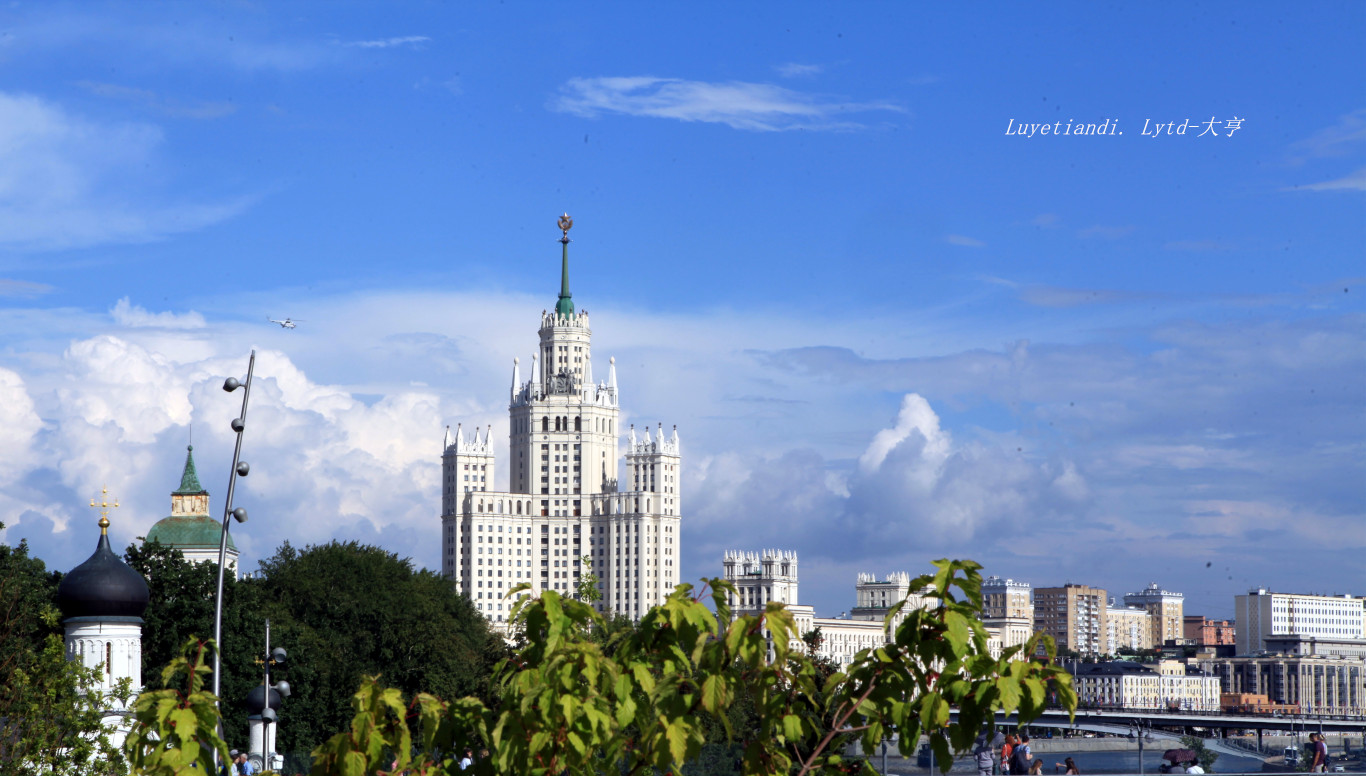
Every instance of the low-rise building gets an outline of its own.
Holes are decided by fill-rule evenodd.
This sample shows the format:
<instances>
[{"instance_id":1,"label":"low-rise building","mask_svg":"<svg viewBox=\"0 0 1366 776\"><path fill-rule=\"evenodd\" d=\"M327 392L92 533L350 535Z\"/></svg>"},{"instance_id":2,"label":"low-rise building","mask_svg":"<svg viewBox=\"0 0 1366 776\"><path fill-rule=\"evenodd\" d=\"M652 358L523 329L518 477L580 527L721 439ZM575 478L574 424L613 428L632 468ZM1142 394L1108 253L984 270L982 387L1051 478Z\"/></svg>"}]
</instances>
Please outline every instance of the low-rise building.
<instances>
[{"instance_id":1,"label":"low-rise building","mask_svg":"<svg viewBox=\"0 0 1366 776\"><path fill-rule=\"evenodd\" d=\"M1072 667L1075 687L1080 704L1086 707L1131 710L1219 711L1220 706L1220 682L1217 677L1200 672L1198 668L1190 669L1174 660L1155 665L1124 661L1111 661L1099 663L1083 663Z\"/></svg>"}]
</instances>

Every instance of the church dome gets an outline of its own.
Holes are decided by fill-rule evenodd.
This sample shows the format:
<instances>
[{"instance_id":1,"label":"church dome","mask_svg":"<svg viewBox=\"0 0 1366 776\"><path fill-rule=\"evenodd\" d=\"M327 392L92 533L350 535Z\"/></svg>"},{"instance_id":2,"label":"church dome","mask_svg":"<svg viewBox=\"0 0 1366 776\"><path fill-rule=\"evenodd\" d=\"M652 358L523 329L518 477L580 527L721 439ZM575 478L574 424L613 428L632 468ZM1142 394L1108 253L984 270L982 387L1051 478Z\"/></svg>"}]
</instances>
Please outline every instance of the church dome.
<instances>
[{"instance_id":1,"label":"church dome","mask_svg":"<svg viewBox=\"0 0 1366 776\"><path fill-rule=\"evenodd\" d=\"M221 522L210 517L190 515L172 515L160 520L150 528L145 537L147 543L156 541L165 546L183 550L192 549L211 549L215 550L219 547L222 529ZM227 543L229 553L237 553L236 545L229 532Z\"/></svg>"},{"instance_id":2,"label":"church dome","mask_svg":"<svg viewBox=\"0 0 1366 776\"><path fill-rule=\"evenodd\" d=\"M102 531L96 550L93 555L66 575L58 587L58 604L65 618L130 618L140 622L149 600L149 589L145 579L112 552L106 529Z\"/></svg>"}]
</instances>

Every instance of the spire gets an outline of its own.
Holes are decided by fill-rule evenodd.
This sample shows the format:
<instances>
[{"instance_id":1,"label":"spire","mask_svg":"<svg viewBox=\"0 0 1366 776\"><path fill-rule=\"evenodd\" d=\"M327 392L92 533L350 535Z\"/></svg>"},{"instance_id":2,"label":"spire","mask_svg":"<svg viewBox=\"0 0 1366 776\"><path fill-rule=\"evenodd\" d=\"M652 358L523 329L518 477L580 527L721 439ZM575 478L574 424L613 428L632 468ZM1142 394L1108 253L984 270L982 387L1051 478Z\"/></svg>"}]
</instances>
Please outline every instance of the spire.
<instances>
[{"instance_id":1,"label":"spire","mask_svg":"<svg viewBox=\"0 0 1366 776\"><path fill-rule=\"evenodd\" d=\"M561 289L555 311L557 316L570 317L574 316L574 307L569 287L568 270L568 245L570 241L567 234L573 223L572 218L566 213L558 219L558 225L562 232L562 270Z\"/></svg>"},{"instance_id":2,"label":"spire","mask_svg":"<svg viewBox=\"0 0 1366 776\"><path fill-rule=\"evenodd\" d=\"M521 380L520 379L519 359L514 356L514 367L512 376L511 395L511 401L516 401L517 393L519 389Z\"/></svg>"},{"instance_id":3,"label":"spire","mask_svg":"<svg viewBox=\"0 0 1366 776\"><path fill-rule=\"evenodd\" d=\"M187 448L187 455L179 488L172 495L184 495L199 494L205 492L198 479L192 455L193 448L191 444Z\"/></svg>"},{"instance_id":4,"label":"spire","mask_svg":"<svg viewBox=\"0 0 1366 776\"><path fill-rule=\"evenodd\" d=\"M609 360L609 371L608 386L615 396L617 389L617 379L615 365L615 358L611 357Z\"/></svg>"}]
</instances>

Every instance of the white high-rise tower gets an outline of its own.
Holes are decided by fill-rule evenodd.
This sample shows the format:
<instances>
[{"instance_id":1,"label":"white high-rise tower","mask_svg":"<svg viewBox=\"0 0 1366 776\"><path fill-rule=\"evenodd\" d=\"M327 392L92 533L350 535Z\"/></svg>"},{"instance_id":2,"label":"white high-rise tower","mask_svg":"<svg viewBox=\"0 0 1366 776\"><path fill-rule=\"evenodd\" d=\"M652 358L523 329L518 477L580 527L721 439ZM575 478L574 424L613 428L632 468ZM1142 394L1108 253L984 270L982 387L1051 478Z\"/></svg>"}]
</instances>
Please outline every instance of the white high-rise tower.
<instances>
[{"instance_id":1,"label":"white high-rise tower","mask_svg":"<svg viewBox=\"0 0 1366 776\"><path fill-rule=\"evenodd\" d=\"M568 233L573 221L566 215L561 217L562 286L555 308L541 313L538 349L531 357L529 377L523 381L520 360L514 358L510 402L509 491L494 491L494 459L490 432L467 439L459 426L453 440L448 433L443 454L443 572L493 623L505 623L513 603L504 596L515 585L529 582L535 591L550 589L572 596L587 569L581 559L588 558L602 597L598 609L639 617L678 585L680 452L676 426L666 437L662 424L638 437L633 427L628 436L625 480L619 488L619 401L615 360L609 359L607 379L594 382L588 312L575 309L568 283Z\"/></svg>"}]
</instances>

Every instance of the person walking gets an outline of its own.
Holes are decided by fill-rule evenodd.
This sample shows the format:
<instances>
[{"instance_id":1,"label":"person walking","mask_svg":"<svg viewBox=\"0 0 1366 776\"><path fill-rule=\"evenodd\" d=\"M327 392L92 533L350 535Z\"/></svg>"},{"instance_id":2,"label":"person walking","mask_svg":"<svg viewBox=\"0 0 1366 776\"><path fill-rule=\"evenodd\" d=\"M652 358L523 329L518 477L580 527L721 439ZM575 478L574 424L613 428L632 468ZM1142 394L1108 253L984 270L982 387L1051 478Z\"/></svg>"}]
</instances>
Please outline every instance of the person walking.
<instances>
[{"instance_id":1,"label":"person walking","mask_svg":"<svg viewBox=\"0 0 1366 776\"><path fill-rule=\"evenodd\" d=\"M1011 774L1010 762L1014 747L1018 742L1017 738L1013 733L1006 736L1004 745L1002 746L1001 763L1002 774Z\"/></svg>"},{"instance_id":2,"label":"person walking","mask_svg":"<svg viewBox=\"0 0 1366 776\"><path fill-rule=\"evenodd\" d=\"M1327 762L1328 756L1326 743L1322 735L1318 733L1311 733L1310 737L1312 756L1310 768L1310 772L1327 772Z\"/></svg>"},{"instance_id":3,"label":"person walking","mask_svg":"<svg viewBox=\"0 0 1366 776\"><path fill-rule=\"evenodd\" d=\"M1029 744L1030 738L1027 733L1020 733L1019 742L1012 748L1010 773L1015 774L1028 774L1030 770L1032 755Z\"/></svg>"}]
</instances>

